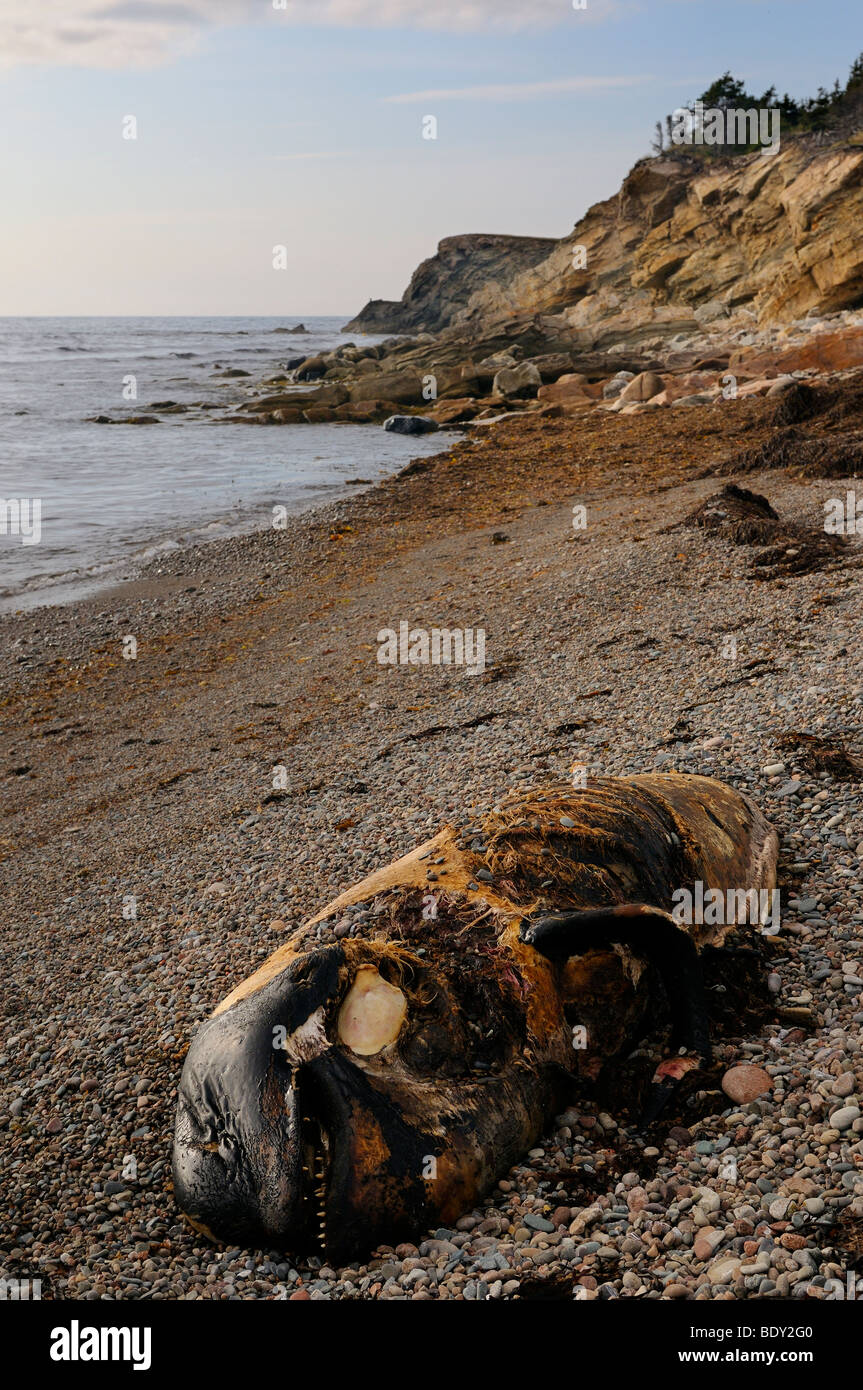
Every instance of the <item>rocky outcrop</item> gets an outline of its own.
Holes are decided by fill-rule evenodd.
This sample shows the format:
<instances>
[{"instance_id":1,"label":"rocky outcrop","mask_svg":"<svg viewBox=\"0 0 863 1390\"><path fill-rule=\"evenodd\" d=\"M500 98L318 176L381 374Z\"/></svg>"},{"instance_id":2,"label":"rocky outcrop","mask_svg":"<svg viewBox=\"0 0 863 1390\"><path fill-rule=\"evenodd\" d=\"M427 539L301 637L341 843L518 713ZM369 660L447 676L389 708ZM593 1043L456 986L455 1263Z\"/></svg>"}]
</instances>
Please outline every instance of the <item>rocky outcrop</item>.
<instances>
[{"instance_id":1,"label":"rocky outcrop","mask_svg":"<svg viewBox=\"0 0 863 1390\"><path fill-rule=\"evenodd\" d=\"M770 158L757 154L705 164L694 159L659 157L638 162L615 197L594 206L544 261L512 277L502 298L491 286L475 295L453 323L462 333L486 333L503 322L554 314L561 332L571 330L575 347L659 350L670 338L749 324L761 327L787 324L803 316L851 308L863 302L863 244L857 232L863 218L863 150L857 136L825 146L809 141L791 142Z\"/></svg>"},{"instance_id":2,"label":"rocky outcrop","mask_svg":"<svg viewBox=\"0 0 863 1390\"><path fill-rule=\"evenodd\" d=\"M366 311L349 326L398 330L378 343L351 344L307 358L287 375L281 395L254 393L233 418L271 423L332 419L385 421L389 416L428 415L440 425L483 423L527 410L557 416L591 410L628 414L671 407L686 410L783 390L794 376L837 378L863 369L863 242L856 233L863 220L863 136L849 129L785 143L777 152L703 161L691 155L662 155L638 162L615 197L594 206L562 241L497 237L452 237L417 271L401 304L378 316Z\"/></svg>"},{"instance_id":3,"label":"rocky outcrop","mask_svg":"<svg viewBox=\"0 0 863 1390\"><path fill-rule=\"evenodd\" d=\"M557 244L555 239L485 234L450 236L439 243L436 255L423 262L415 272L401 301L372 300L345 328L345 332L412 334L419 332L437 332L452 323L477 292L488 291L494 298L505 297L508 282L547 258Z\"/></svg>"},{"instance_id":4,"label":"rocky outcrop","mask_svg":"<svg viewBox=\"0 0 863 1390\"><path fill-rule=\"evenodd\" d=\"M401 304L367 308L348 328L404 333L444 330L442 337L511 343L530 330L525 356L549 351L665 353L672 338L718 337L746 330L785 326L803 317L833 313L863 304L863 135L846 132L822 144L812 137L788 142L768 158L759 153L706 162L687 155L645 159L636 164L615 196L590 208L569 236L556 242L506 237L454 237L442 242L437 256L419 267Z\"/></svg>"}]
</instances>

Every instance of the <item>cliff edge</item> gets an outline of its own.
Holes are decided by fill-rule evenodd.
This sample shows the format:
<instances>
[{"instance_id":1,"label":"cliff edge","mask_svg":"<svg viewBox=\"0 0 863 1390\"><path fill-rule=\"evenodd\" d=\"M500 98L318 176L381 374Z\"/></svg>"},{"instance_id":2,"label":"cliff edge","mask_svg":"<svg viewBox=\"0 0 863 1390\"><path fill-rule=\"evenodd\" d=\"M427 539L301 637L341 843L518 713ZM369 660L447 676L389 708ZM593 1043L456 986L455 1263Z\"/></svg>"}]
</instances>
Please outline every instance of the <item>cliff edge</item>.
<instances>
[{"instance_id":1,"label":"cliff edge","mask_svg":"<svg viewBox=\"0 0 863 1390\"><path fill-rule=\"evenodd\" d=\"M410 334L451 330L466 338L482 339L552 318L546 327L581 351L637 348L656 352L674 336L727 328L783 326L797 319L857 307L863 300L863 134L858 131L823 140L813 137L791 140L770 156L756 153L706 161L683 154L664 154L638 161L614 196L591 207L568 236L559 240L497 236L460 236L442 240L437 255L419 266L401 302L371 301L346 331Z\"/></svg>"},{"instance_id":2,"label":"cliff edge","mask_svg":"<svg viewBox=\"0 0 863 1390\"><path fill-rule=\"evenodd\" d=\"M494 302L505 297L507 282L531 270L549 256L558 245L556 239L488 234L465 234L442 239L435 255L420 263L400 301L371 300L343 331L392 334L413 334L419 332L436 332L450 325L462 312L474 295L484 292Z\"/></svg>"}]
</instances>

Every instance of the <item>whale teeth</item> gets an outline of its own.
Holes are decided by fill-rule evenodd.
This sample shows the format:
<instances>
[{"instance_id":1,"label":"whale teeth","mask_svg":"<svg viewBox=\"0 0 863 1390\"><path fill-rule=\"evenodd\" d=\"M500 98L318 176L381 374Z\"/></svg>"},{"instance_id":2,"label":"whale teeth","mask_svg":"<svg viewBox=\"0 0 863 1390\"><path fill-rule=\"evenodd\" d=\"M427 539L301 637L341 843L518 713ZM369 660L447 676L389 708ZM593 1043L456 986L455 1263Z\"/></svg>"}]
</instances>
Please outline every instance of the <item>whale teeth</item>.
<instances>
[{"instance_id":1,"label":"whale teeth","mask_svg":"<svg viewBox=\"0 0 863 1390\"><path fill-rule=\"evenodd\" d=\"M321 1256L325 1255L326 1241L326 1208L327 1188L326 1181L329 1163L330 1145L329 1136L317 1119L312 1115L301 1112L301 1129L303 1149L302 1160L303 1182L309 1233Z\"/></svg>"}]
</instances>

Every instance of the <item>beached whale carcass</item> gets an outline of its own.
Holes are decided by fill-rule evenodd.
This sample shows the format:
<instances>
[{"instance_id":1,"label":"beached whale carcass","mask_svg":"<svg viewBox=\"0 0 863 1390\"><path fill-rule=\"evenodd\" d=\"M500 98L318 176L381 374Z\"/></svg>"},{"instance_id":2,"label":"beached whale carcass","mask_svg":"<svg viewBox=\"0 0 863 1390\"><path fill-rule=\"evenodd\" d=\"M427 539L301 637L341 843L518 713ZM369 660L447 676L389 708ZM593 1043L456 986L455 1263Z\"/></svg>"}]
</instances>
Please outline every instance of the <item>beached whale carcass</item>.
<instances>
[{"instance_id":1,"label":"beached whale carcass","mask_svg":"<svg viewBox=\"0 0 863 1390\"><path fill-rule=\"evenodd\" d=\"M670 912L675 893L701 884L727 893L773 888L778 839L760 812L744 795L705 777L659 774L597 780L581 791L562 782L512 794L491 812L456 830L450 828L331 901L222 1002L193 1038L180 1081L173 1164L175 1199L198 1230L222 1243L293 1250L323 1248L331 1260L343 1260L458 1218L534 1144L579 1077L594 1078L604 1063L624 1055L656 1021L659 1001L672 1022L669 1063L653 1078L659 1094L710 1052L700 973L700 951L720 945L739 922L680 924Z\"/></svg>"}]
</instances>

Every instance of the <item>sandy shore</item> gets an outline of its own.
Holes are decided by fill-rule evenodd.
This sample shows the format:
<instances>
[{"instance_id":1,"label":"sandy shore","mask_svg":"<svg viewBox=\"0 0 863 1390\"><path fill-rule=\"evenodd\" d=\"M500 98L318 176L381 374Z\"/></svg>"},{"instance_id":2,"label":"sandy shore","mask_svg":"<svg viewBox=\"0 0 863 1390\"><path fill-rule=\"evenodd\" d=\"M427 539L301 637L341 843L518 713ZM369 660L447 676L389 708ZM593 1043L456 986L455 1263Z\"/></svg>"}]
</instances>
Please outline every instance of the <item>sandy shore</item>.
<instances>
[{"instance_id":1,"label":"sandy shore","mask_svg":"<svg viewBox=\"0 0 863 1390\"><path fill-rule=\"evenodd\" d=\"M863 752L861 571L849 563L771 580L754 577L752 549L691 529L669 530L722 484L705 471L768 435L768 404L753 398L698 411L508 422L359 495L276 530L167 555L136 581L76 606L0 617L3 819L0 842L7 893L0 1087L0 1272L37 1276L55 1297L530 1297L538 1281L569 1298L575 1280L585 1296L788 1297L844 1271L863 1226L863 1059L857 1039L863 1016L863 918L857 895L863 840L860 784L810 773L776 748L788 731L835 734ZM719 1061L755 1060L772 1073L773 1093L736 1109L716 1094L669 1137L620 1136L613 1096L581 1100L481 1209L419 1247L400 1247L344 1272L291 1262L276 1252L216 1251L188 1229L171 1203L170 1152L176 1082L191 1029L292 927L338 891L436 829L457 808L488 804L510 786L567 769L577 759L606 774L660 767L714 774L751 791L783 835L784 929L776 945L773 988L779 1007L799 1012L719 1040ZM486 630L486 672L377 664L377 632L400 623ZM786 517L819 531L826 497L841 496L854 480L804 481L776 471L743 479ZM572 528L576 505L587 506L587 530ZM736 659L719 650L730 633L737 636ZM273 790L273 768L287 769L286 785ZM855 1111L838 1131L830 1112Z\"/></svg>"}]
</instances>

